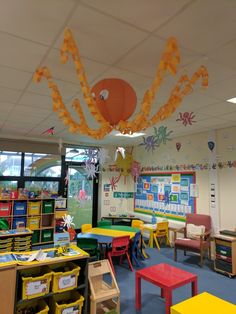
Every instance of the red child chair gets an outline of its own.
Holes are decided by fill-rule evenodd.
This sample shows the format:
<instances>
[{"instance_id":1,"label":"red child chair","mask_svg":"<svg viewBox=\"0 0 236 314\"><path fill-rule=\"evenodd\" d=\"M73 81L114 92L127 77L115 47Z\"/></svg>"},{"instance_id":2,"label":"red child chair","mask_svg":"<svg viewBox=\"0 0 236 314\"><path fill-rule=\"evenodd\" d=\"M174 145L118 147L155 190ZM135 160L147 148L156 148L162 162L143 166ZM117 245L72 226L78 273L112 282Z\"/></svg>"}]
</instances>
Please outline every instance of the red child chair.
<instances>
[{"instance_id":1,"label":"red child chair","mask_svg":"<svg viewBox=\"0 0 236 314\"><path fill-rule=\"evenodd\" d=\"M133 268L130 259L129 252L128 254L130 236L120 236L122 237L117 237L113 238L112 242L112 246L111 251L108 252L108 259L109 261L114 274L115 274L115 271L114 266L112 261L112 257L116 256L120 256L120 264L121 264L123 256L126 255L130 269L133 271Z\"/></svg>"}]
</instances>

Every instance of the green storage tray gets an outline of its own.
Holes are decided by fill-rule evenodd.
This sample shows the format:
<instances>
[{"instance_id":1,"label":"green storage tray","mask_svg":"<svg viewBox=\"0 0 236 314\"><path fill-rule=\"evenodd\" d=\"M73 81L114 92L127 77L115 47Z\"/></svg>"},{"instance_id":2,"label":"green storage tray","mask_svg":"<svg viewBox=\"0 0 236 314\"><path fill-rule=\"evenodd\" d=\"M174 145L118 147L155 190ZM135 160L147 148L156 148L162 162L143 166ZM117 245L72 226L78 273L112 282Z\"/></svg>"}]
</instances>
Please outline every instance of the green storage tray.
<instances>
[{"instance_id":1,"label":"green storage tray","mask_svg":"<svg viewBox=\"0 0 236 314\"><path fill-rule=\"evenodd\" d=\"M39 243L40 241L40 231L39 230L35 230L33 233L32 238L32 244Z\"/></svg>"},{"instance_id":2,"label":"green storage tray","mask_svg":"<svg viewBox=\"0 0 236 314\"><path fill-rule=\"evenodd\" d=\"M54 211L54 201L52 200L44 200L43 202L42 209L42 213L53 213Z\"/></svg>"},{"instance_id":3,"label":"green storage tray","mask_svg":"<svg viewBox=\"0 0 236 314\"><path fill-rule=\"evenodd\" d=\"M46 230L42 230L41 240L42 242L46 242L53 241L53 236L54 230L52 229L44 229Z\"/></svg>"}]
</instances>

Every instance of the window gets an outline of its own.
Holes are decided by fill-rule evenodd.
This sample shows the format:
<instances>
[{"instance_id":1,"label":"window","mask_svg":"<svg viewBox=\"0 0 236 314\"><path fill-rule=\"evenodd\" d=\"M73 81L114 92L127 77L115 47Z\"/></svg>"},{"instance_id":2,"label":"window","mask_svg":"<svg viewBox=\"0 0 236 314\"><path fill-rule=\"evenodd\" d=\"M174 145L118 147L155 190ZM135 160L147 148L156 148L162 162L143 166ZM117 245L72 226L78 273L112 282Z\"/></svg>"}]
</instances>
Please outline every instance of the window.
<instances>
[{"instance_id":1,"label":"window","mask_svg":"<svg viewBox=\"0 0 236 314\"><path fill-rule=\"evenodd\" d=\"M42 194L39 192L43 191L46 193L50 194L49 195L53 194L57 195L58 194L59 182L57 181L25 181L25 189L31 192L34 192L36 196Z\"/></svg>"},{"instance_id":2,"label":"window","mask_svg":"<svg viewBox=\"0 0 236 314\"><path fill-rule=\"evenodd\" d=\"M20 176L21 169L21 165L22 153L18 152L5 151L1 151L0 154L0 176Z\"/></svg>"},{"instance_id":3,"label":"window","mask_svg":"<svg viewBox=\"0 0 236 314\"><path fill-rule=\"evenodd\" d=\"M66 161L77 162L84 162L89 159L93 162L96 163L97 161L97 155L98 149L96 148L66 148Z\"/></svg>"},{"instance_id":4,"label":"window","mask_svg":"<svg viewBox=\"0 0 236 314\"><path fill-rule=\"evenodd\" d=\"M45 154L33 153L25 153L24 171L24 175L26 176L37 177L60 177L61 175L61 157L58 155Z\"/></svg>"}]
</instances>

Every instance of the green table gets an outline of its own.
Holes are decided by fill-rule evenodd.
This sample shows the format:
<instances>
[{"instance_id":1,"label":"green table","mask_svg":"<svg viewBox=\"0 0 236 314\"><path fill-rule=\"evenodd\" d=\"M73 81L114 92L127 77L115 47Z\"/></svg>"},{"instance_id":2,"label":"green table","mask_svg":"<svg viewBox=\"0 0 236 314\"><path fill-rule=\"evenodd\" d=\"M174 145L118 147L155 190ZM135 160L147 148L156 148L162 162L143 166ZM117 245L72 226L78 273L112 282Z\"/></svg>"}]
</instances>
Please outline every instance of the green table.
<instances>
[{"instance_id":1,"label":"green table","mask_svg":"<svg viewBox=\"0 0 236 314\"><path fill-rule=\"evenodd\" d=\"M132 232L136 233L141 231L140 230L139 228L134 228L129 226L121 225L113 225L109 226L104 226L98 227L102 229L112 230L123 231Z\"/></svg>"}]
</instances>

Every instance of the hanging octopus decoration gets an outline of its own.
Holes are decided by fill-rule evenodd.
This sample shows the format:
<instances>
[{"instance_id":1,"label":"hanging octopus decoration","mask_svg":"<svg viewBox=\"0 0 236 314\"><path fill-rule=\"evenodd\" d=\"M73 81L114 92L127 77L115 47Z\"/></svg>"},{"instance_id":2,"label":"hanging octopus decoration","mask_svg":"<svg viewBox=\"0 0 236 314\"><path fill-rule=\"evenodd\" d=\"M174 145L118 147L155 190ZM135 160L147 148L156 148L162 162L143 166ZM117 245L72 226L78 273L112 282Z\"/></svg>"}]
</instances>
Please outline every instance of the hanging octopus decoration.
<instances>
[{"instance_id":1,"label":"hanging octopus decoration","mask_svg":"<svg viewBox=\"0 0 236 314\"><path fill-rule=\"evenodd\" d=\"M79 99L74 99L72 106L81 121L79 123L73 118L70 112L66 107L58 87L54 81L48 68L44 66L36 70L34 77L35 82L40 82L43 76L48 80L48 86L52 91L51 96L53 103L53 110L58 113L59 117L68 128L71 133L80 133L94 138L100 140L114 129L124 134L131 134L135 132L142 131L149 127L154 125L159 121L166 119L172 115L180 104L185 96L193 91L193 87L200 78L202 87L208 87L208 72L205 66L200 66L190 79L186 74L181 76L172 90L168 99L153 116L149 117L157 93L167 72L174 76L177 72L177 67L180 62L180 55L176 39L172 37L168 39L154 78L150 86L144 94L139 112L135 116L132 120L128 120L135 110L137 98L133 88L125 81L118 79L106 79L99 82L91 89L89 85L76 43L70 29L65 29L64 40L60 51L61 55L61 62L66 63L70 54L73 60L82 91L84 100L87 105L90 112L100 126L96 129L91 129L87 122Z\"/></svg>"}]
</instances>

